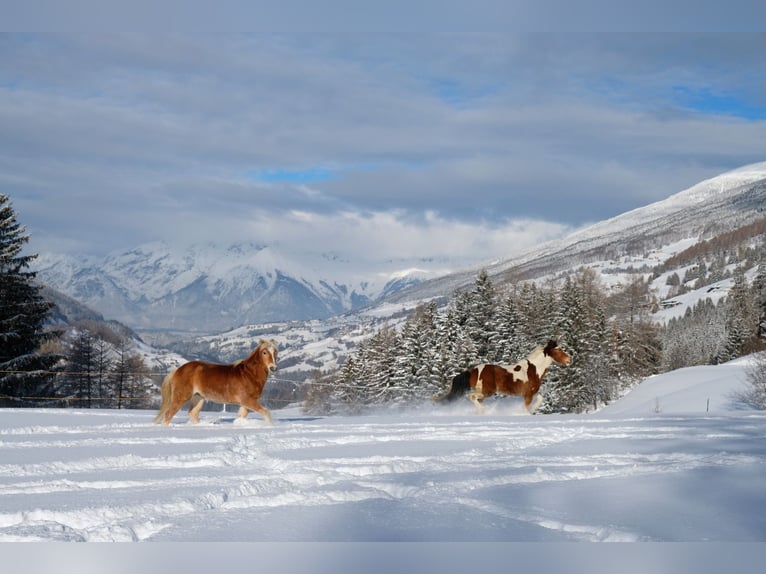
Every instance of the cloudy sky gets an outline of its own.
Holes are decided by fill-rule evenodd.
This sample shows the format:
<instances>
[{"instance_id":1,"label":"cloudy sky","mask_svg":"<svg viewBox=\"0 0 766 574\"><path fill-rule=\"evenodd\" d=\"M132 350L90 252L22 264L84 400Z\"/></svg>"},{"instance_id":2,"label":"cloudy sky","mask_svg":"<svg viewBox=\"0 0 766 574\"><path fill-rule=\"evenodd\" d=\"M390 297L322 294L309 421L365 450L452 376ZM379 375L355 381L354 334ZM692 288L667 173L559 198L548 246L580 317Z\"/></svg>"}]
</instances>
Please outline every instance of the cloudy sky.
<instances>
[{"instance_id":1,"label":"cloudy sky","mask_svg":"<svg viewBox=\"0 0 766 574\"><path fill-rule=\"evenodd\" d=\"M584 225L660 200L701 180L766 157L766 34L591 34L303 33L299 34L217 34L0 35L0 191L10 196L20 222L27 227L34 251L102 254L156 240L180 242L249 240L296 252L335 252L353 259L379 260L410 256L482 261L508 256Z\"/></svg>"}]
</instances>

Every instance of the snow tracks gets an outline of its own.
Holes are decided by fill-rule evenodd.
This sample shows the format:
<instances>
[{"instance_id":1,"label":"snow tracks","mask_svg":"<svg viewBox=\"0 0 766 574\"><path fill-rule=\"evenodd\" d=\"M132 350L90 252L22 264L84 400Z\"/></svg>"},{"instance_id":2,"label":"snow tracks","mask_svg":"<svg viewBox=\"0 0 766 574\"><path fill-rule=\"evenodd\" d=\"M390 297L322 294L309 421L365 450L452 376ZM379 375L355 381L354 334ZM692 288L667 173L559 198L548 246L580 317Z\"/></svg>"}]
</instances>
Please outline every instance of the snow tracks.
<instances>
[{"instance_id":1,"label":"snow tracks","mask_svg":"<svg viewBox=\"0 0 766 574\"><path fill-rule=\"evenodd\" d=\"M232 415L204 413L207 422L196 426L178 423L166 428L150 425L153 413L139 411L11 410L0 412L0 541L104 541L189 540L212 541L536 540L766 540L766 498L761 485L766 472L766 417L605 419L596 417L491 416L428 414L313 418L277 411L277 425L267 428L258 419L236 426Z\"/></svg>"}]
</instances>

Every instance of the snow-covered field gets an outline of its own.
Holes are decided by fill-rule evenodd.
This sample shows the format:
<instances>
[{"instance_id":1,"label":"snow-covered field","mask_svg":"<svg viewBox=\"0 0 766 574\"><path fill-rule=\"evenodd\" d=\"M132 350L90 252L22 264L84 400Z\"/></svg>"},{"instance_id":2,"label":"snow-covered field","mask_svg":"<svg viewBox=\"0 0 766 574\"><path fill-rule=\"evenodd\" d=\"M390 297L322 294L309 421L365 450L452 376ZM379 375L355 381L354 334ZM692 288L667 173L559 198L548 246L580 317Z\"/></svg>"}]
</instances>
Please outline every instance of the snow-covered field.
<instances>
[{"instance_id":1,"label":"snow-covered field","mask_svg":"<svg viewBox=\"0 0 766 574\"><path fill-rule=\"evenodd\" d=\"M274 412L276 425L268 427L253 415L246 424L234 424L232 413L203 412L203 423L194 427L180 413L169 428L152 425L153 411L7 409L0 411L0 541L170 541L203 542L316 541L361 542L384 541L549 541L687 541L766 542L766 413L745 409L734 400L731 392L743 386L746 360L725 365L687 369L648 379L620 401L595 414L574 416L523 415L515 399L496 400L485 416L476 415L468 401L445 410L428 404L411 411L352 417L311 417L294 408Z\"/></svg>"}]
</instances>

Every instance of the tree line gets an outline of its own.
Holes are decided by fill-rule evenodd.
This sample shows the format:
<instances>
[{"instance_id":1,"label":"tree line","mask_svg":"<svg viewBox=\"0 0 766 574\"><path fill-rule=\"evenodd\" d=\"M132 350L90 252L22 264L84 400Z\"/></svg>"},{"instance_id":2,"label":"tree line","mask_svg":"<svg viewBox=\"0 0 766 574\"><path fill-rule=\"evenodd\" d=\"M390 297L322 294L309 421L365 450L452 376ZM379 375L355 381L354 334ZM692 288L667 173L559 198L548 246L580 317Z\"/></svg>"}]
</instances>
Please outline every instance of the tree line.
<instances>
[{"instance_id":1,"label":"tree line","mask_svg":"<svg viewBox=\"0 0 766 574\"><path fill-rule=\"evenodd\" d=\"M539 286L529 281L499 292L485 271L479 273L472 289L456 293L442 309L434 303L422 305L400 327L386 326L362 344L337 372L308 393L306 409L318 411L344 410L357 411L378 404L404 405L417 401L425 401L446 391L453 377L462 370L482 362L510 364L524 358L536 346L554 338L574 357L571 366L551 369L543 385L541 412L579 412L595 408L616 398L639 377L659 371L661 364L661 346L658 327L649 320L642 287L638 285L624 293L626 312L610 320L610 307L614 302L606 297L593 270L583 269L565 278L561 285Z\"/></svg>"},{"instance_id":2,"label":"tree line","mask_svg":"<svg viewBox=\"0 0 766 574\"><path fill-rule=\"evenodd\" d=\"M659 307L643 275L612 295L607 292L592 269L583 268L552 284L521 283L497 289L485 271L479 273L471 290L455 293L441 309L434 303L421 305L400 327L386 326L360 345L337 372L318 376L307 392L306 411L326 414L334 411L358 412L375 405L405 405L417 401L426 401L448 389L452 377L467 367L485 362L511 364L525 357L534 347L554 337L574 357L570 366L554 368L547 376L541 392L543 401L539 412L586 412L616 399L639 380L650 375L687 366L720 363L763 349L766 335L766 241L757 245L716 256L734 281L727 297L715 304L706 298L687 310L684 316L660 325L649 316ZM719 264L697 269L695 276L688 279L698 285L719 280ZM751 285L745 280L745 270L758 269ZM655 278L663 271L657 268Z\"/></svg>"},{"instance_id":3,"label":"tree line","mask_svg":"<svg viewBox=\"0 0 766 574\"><path fill-rule=\"evenodd\" d=\"M114 331L107 325L86 321L81 321L62 335L58 342L58 350L61 354L61 371L56 377L55 396L63 396L65 404L87 408L151 408L154 404L159 376L153 376L140 355L135 350L133 341L128 337Z\"/></svg>"}]
</instances>

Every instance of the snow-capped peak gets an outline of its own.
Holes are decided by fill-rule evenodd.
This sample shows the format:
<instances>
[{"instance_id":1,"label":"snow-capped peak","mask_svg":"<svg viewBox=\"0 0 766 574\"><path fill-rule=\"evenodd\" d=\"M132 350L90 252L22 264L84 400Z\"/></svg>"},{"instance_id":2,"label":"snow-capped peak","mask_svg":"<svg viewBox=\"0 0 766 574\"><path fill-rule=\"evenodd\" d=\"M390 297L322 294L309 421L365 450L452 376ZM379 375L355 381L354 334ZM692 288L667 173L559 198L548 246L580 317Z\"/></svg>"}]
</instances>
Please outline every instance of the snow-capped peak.
<instances>
[{"instance_id":1,"label":"snow-capped peak","mask_svg":"<svg viewBox=\"0 0 766 574\"><path fill-rule=\"evenodd\" d=\"M77 258L48 254L40 259L35 267L41 280L112 318L117 319L135 328L182 329L209 331L221 330L248 323L322 318L354 309L395 291L435 276L434 272L402 262L388 261L372 272L361 271L340 254L286 254L277 246L248 242L229 244L204 243L178 246L165 242L151 242L128 250L111 253L102 260Z\"/></svg>"},{"instance_id":2,"label":"snow-capped peak","mask_svg":"<svg viewBox=\"0 0 766 574\"><path fill-rule=\"evenodd\" d=\"M681 201L698 203L706 200L711 196L723 194L743 186L766 179L766 162L761 162L748 165L729 171L696 184L670 197L662 203L672 204Z\"/></svg>"}]
</instances>

